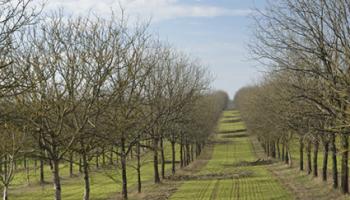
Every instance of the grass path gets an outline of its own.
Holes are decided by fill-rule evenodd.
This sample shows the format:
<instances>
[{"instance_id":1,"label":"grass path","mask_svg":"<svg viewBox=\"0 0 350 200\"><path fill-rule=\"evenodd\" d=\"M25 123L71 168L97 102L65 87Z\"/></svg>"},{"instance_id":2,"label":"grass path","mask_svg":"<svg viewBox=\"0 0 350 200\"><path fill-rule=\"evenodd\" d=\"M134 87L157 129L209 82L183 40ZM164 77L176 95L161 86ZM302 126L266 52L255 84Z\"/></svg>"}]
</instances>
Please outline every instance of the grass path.
<instances>
[{"instance_id":1,"label":"grass path","mask_svg":"<svg viewBox=\"0 0 350 200\"><path fill-rule=\"evenodd\" d=\"M270 163L263 160L259 161L254 153L252 144L249 137L243 132L237 132L237 130L244 130L244 125L239 119L239 113L235 111L225 111L219 123L218 132L214 139L214 148L211 160L197 173L193 175L193 180L185 181L170 198L171 200L201 199L205 200L216 199L241 199L252 200L275 199L294 199L291 195L270 172L267 168Z\"/></svg>"}]
</instances>

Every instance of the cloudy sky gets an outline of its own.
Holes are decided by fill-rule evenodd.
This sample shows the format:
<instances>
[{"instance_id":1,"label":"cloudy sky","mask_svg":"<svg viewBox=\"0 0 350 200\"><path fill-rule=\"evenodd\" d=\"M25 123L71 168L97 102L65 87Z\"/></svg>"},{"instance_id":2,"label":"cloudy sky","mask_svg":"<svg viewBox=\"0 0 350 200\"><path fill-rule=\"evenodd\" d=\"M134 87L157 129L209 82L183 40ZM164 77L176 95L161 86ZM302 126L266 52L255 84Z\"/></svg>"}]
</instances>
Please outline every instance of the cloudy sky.
<instances>
[{"instance_id":1,"label":"cloudy sky","mask_svg":"<svg viewBox=\"0 0 350 200\"><path fill-rule=\"evenodd\" d=\"M179 49L184 51L200 59L203 63L207 65L215 77L213 87L216 89L226 90L232 98L234 94L241 87L250 83L258 76L258 64L250 60L248 50L246 46L250 39L251 33L251 20L249 16L254 8L262 8L265 0L118 0L48 0L47 7L55 9L59 7L64 9L65 12L75 15L85 14L91 11L99 15L108 16L112 7L114 10L119 7L119 3L126 11L127 15L138 19L145 20L152 19L151 30L161 38Z\"/></svg>"}]
</instances>

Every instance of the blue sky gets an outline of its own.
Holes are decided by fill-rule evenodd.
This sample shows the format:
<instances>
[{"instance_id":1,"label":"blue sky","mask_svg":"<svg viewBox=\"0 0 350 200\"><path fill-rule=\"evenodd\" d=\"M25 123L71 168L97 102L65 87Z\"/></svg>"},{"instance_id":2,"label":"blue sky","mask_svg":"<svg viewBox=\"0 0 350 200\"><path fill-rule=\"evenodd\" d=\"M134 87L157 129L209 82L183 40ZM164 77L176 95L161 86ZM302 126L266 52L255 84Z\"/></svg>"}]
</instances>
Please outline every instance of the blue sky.
<instances>
[{"instance_id":1,"label":"blue sky","mask_svg":"<svg viewBox=\"0 0 350 200\"><path fill-rule=\"evenodd\" d=\"M224 90L232 97L238 89L254 81L258 76L258 64L250 59L247 46L251 36L251 20L249 16L253 8L263 8L265 0L118 0L49 0L47 7L52 8L63 7L66 11L75 14L84 14L91 10L98 14L104 15L108 15L112 7L118 7L118 1L126 9L126 13L131 17L146 19L152 18L151 29L155 33L163 40L201 60L203 64L207 65L215 77L213 88Z\"/></svg>"}]
</instances>

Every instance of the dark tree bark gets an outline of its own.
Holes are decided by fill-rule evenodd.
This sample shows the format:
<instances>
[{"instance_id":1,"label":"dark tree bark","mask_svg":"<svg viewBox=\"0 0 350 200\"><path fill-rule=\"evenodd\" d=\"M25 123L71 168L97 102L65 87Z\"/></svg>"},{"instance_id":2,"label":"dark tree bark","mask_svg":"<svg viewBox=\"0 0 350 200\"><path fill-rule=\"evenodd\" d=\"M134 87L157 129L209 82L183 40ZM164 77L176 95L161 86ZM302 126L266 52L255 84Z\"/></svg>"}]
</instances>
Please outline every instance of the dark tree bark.
<instances>
[{"instance_id":1,"label":"dark tree bark","mask_svg":"<svg viewBox=\"0 0 350 200\"><path fill-rule=\"evenodd\" d=\"M271 145L272 151L271 149L272 153L272 158L276 158L276 153L275 142L273 141L272 140Z\"/></svg>"},{"instance_id":2,"label":"dark tree bark","mask_svg":"<svg viewBox=\"0 0 350 200\"><path fill-rule=\"evenodd\" d=\"M316 138L316 141L314 143L314 149L313 164L313 176L316 177L318 176L318 155L319 143Z\"/></svg>"},{"instance_id":3,"label":"dark tree bark","mask_svg":"<svg viewBox=\"0 0 350 200\"><path fill-rule=\"evenodd\" d=\"M45 184L44 169L44 162L42 158L40 160L40 184L43 185Z\"/></svg>"},{"instance_id":4,"label":"dark tree bark","mask_svg":"<svg viewBox=\"0 0 350 200\"><path fill-rule=\"evenodd\" d=\"M28 166L27 165L27 159L25 155L23 158L23 167L25 168L22 168L26 170Z\"/></svg>"},{"instance_id":5,"label":"dark tree bark","mask_svg":"<svg viewBox=\"0 0 350 200\"><path fill-rule=\"evenodd\" d=\"M96 165L96 169L99 169L99 155L96 155L95 159L96 159L95 163Z\"/></svg>"},{"instance_id":6,"label":"dark tree bark","mask_svg":"<svg viewBox=\"0 0 350 200\"><path fill-rule=\"evenodd\" d=\"M329 146L329 142L327 141L325 142L324 143L324 152L323 159L322 174L322 179L323 181L327 181L327 174L328 158Z\"/></svg>"},{"instance_id":7,"label":"dark tree bark","mask_svg":"<svg viewBox=\"0 0 350 200\"><path fill-rule=\"evenodd\" d=\"M102 151L102 166L105 166L106 164L106 160L105 149L103 146Z\"/></svg>"},{"instance_id":8,"label":"dark tree bark","mask_svg":"<svg viewBox=\"0 0 350 200\"><path fill-rule=\"evenodd\" d=\"M82 174L83 173L82 164L83 166L82 162L82 159L83 158L79 157L79 173Z\"/></svg>"},{"instance_id":9,"label":"dark tree bark","mask_svg":"<svg viewBox=\"0 0 350 200\"><path fill-rule=\"evenodd\" d=\"M89 200L90 198L90 186L89 169L89 165L87 160L87 156L84 152L82 156L83 160L82 158L83 164L82 162L83 166L84 180L84 193L83 200Z\"/></svg>"},{"instance_id":10,"label":"dark tree bark","mask_svg":"<svg viewBox=\"0 0 350 200\"><path fill-rule=\"evenodd\" d=\"M331 153L332 157L332 168L333 188L338 188L338 177L337 160L337 152L335 138L335 134L332 134L331 137L331 147L332 155Z\"/></svg>"},{"instance_id":11,"label":"dark tree bark","mask_svg":"<svg viewBox=\"0 0 350 200\"><path fill-rule=\"evenodd\" d=\"M200 143L197 142L196 145L196 157L198 157L200 155L201 151Z\"/></svg>"},{"instance_id":12,"label":"dark tree bark","mask_svg":"<svg viewBox=\"0 0 350 200\"><path fill-rule=\"evenodd\" d=\"M282 144L282 151L281 160L284 161L285 159L285 145L283 141Z\"/></svg>"},{"instance_id":13,"label":"dark tree bark","mask_svg":"<svg viewBox=\"0 0 350 200\"><path fill-rule=\"evenodd\" d=\"M109 164L112 165L113 165L113 146L112 146L110 151Z\"/></svg>"},{"instance_id":14,"label":"dark tree bark","mask_svg":"<svg viewBox=\"0 0 350 200\"><path fill-rule=\"evenodd\" d=\"M348 182L349 177L348 172L348 154L349 144L348 137L346 134L342 134L341 136L342 154L341 152L342 157L341 166L341 191L344 193L349 193L349 186Z\"/></svg>"},{"instance_id":15,"label":"dark tree bark","mask_svg":"<svg viewBox=\"0 0 350 200\"><path fill-rule=\"evenodd\" d=\"M3 171L3 158L0 158L0 173L4 172Z\"/></svg>"},{"instance_id":16,"label":"dark tree bark","mask_svg":"<svg viewBox=\"0 0 350 200\"><path fill-rule=\"evenodd\" d=\"M165 177L165 161L166 163L165 159L164 148L163 143L163 139L161 136L160 141L160 149L161 153L160 151L161 155L161 176L163 180Z\"/></svg>"},{"instance_id":17,"label":"dark tree bark","mask_svg":"<svg viewBox=\"0 0 350 200\"><path fill-rule=\"evenodd\" d=\"M154 176L154 182L157 184L161 183L160 182L159 170L158 165L158 148L159 138L155 137L153 141L153 150L154 156L153 154L154 160L153 158Z\"/></svg>"},{"instance_id":18,"label":"dark tree bark","mask_svg":"<svg viewBox=\"0 0 350 200\"><path fill-rule=\"evenodd\" d=\"M61 197L61 186L59 174L59 161L60 160L56 159L51 162L52 164L52 168L53 180L55 192L55 200L59 200L63 199Z\"/></svg>"},{"instance_id":19,"label":"dark tree bark","mask_svg":"<svg viewBox=\"0 0 350 200\"><path fill-rule=\"evenodd\" d=\"M138 189L138 193L141 193L142 189L141 176L141 152L140 141L140 137L139 137L136 148L138 149L136 149L137 163L137 177Z\"/></svg>"},{"instance_id":20,"label":"dark tree bark","mask_svg":"<svg viewBox=\"0 0 350 200\"><path fill-rule=\"evenodd\" d=\"M184 166L184 157L183 154L184 156L183 150L184 152L183 148L184 150L183 145L181 141L180 148L180 164L182 169Z\"/></svg>"},{"instance_id":21,"label":"dark tree bark","mask_svg":"<svg viewBox=\"0 0 350 200\"><path fill-rule=\"evenodd\" d=\"M174 175L176 171L176 164L175 166L176 158L175 145L175 141L173 140L171 141L172 155L172 174Z\"/></svg>"},{"instance_id":22,"label":"dark tree bark","mask_svg":"<svg viewBox=\"0 0 350 200\"><path fill-rule=\"evenodd\" d=\"M127 181L126 162L126 154L125 139L123 136L121 139L121 149L120 156L122 172L122 193L123 199L128 199Z\"/></svg>"},{"instance_id":23,"label":"dark tree bark","mask_svg":"<svg viewBox=\"0 0 350 200\"><path fill-rule=\"evenodd\" d=\"M70 177L73 177L73 153L70 153L69 164L69 173Z\"/></svg>"},{"instance_id":24,"label":"dark tree bark","mask_svg":"<svg viewBox=\"0 0 350 200\"><path fill-rule=\"evenodd\" d=\"M311 174L312 170L312 166L311 155L311 141L308 141L307 144L307 174Z\"/></svg>"},{"instance_id":25,"label":"dark tree bark","mask_svg":"<svg viewBox=\"0 0 350 200\"><path fill-rule=\"evenodd\" d=\"M192 144L190 145L191 151L191 162L193 162L195 158L194 157L194 145Z\"/></svg>"},{"instance_id":26,"label":"dark tree bark","mask_svg":"<svg viewBox=\"0 0 350 200\"><path fill-rule=\"evenodd\" d=\"M37 159L34 159L34 175L38 174L37 173Z\"/></svg>"},{"instance_id":27,"label":"dark tree bark","mask_svg":"<svg viewBox=\"0 0 350 200\"><path fill-rule=\"evenodd\" d=\"M279 138L276 142L277 156L279 160L281 157L281 156L280 153L281 155L279 143Z\"/></svg>"},{"instance_id":28,"label":"dark tree bark","mask_svg":"<svg viewBox=\"0 0 350 200\"><path fill-rule=\"evenodd\" d=\"M190 152L190 146L188 142L186 142L186 166L190 164L190 159L191 161L190 155L191 157Z\"/></svg>"},{"instance_id":29,"label":"dark tree bark","mask_svg":"<svg viewBox=\"0 0 350 200\"><path fill-rule=\"evenodd\" d=\"M285 163L288 164L289 164L289 150L286 144L285 151Z\"/></svg>"},{"instance_id":30,"label":"dark tree bark","mask_svg":"<svg viewBox=\"0 0 350 200\"><path fill-rule=\"evenodd\" d=\"M303 150L304 152L304 146L303 139L301 136L299 139L299 152L300 156L299 163L299 168L302 172L304 169L304 154Z\"/></svg>"},{"instance_id":31,"label":"dark tree bark","mask_svg":"<svg viewBox=\"0 0 350 200\"><path fill-rule=\"evenodd\" d=\"M30 185L30 176L29 172L30 168L29 170L29 166L27 163L25 166L26 177L27 185ZM25 161L26 163L28 162L26 161Z\"/></svg>"}]
</instances>

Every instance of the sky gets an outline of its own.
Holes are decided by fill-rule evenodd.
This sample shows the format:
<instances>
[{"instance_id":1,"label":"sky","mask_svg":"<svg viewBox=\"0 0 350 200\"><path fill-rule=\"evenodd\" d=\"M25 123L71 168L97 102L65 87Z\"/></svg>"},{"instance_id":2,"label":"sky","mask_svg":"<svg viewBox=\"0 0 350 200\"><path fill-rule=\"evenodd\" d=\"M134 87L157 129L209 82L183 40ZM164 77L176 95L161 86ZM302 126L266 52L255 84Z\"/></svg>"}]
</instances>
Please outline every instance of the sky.
<instances>
[{"instance_id":1,"label":"sky","mask_svg":"<svg viewBox=\"0 0 350 200\"><path fill-rule=\"evenodd\" d=\"M147 21L151 19L150 31L156 35L162 40L198 59L205 65L214 76L213 89L222 90L226 91L232 98L237 91L242 87L252 83L259 75L259 64L250 58L249 51L246 45L250 42L252 35L252 24L251 15L254 8L263 8L265 0L118 0L48 0L46 6L50 9L62 8L65 13L76 15L83 15L91 11L96 14L108 17L112 10L118 10L121 6L132 20L142 20Z\"/></svg>"}]
</instances>

